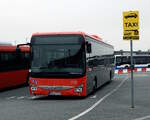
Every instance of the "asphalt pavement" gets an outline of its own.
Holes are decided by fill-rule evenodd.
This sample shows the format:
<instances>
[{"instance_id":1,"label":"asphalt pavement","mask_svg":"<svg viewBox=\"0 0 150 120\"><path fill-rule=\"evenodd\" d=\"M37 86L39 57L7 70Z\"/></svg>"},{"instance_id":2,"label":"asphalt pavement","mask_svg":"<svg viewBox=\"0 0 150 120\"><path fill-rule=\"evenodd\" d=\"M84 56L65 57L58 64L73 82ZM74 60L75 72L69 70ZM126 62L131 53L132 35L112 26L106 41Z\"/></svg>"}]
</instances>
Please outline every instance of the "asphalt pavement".
<instances>
[{"instance_id":1,"label":"asphalt pavement","mask_svg":"<svg viewBox=\"0 0 150 120\"><path fill-rule=\"evenodd\" d=\"M130 74L116 75L114 79L111 83L105 85L99 89L94 93L84 98L55 96L43 97L39 96L35 97L29 95L28 91L28 87L23 86L18 88L0 92L0 120L76 120L74 119L81 120L136 120L150 120L150 73L134 73L135 99L135 108L131 108L131 87Z\"/></svg>"}]
</instances>

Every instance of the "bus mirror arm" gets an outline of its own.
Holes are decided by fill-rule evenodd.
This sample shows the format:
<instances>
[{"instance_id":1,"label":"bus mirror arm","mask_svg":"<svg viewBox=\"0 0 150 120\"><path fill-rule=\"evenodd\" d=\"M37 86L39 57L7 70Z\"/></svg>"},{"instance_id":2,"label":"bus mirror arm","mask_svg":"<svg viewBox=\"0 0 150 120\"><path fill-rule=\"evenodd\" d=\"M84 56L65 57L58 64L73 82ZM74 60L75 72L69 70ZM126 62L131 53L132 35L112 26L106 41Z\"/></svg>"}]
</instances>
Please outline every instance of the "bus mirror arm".
<instances>
[{"instance_id":1,"label":"bus mirror arm","mask_svg":"<svg viewBox=\"0 0 150 120\"><path fill-rule=\"evenodd\" d=\"M18 44L16 48L16 52L19 53L21 52L20 48L18 47L26 45L30 46L32 44L28 43L25 43L27 44Z\"/></svg>"},{"instance_id":2,"label":"bus mirror arm","mask_svg":"<svg viewBox=\"0 0 150 120\"><path fill-rule=\"evenodd\" d=\"M30 46L32 44L28 43L25 43L27 44L18 44L17 47L18 48L21 46L27 45Z\"/></svg>"}]
</instances>

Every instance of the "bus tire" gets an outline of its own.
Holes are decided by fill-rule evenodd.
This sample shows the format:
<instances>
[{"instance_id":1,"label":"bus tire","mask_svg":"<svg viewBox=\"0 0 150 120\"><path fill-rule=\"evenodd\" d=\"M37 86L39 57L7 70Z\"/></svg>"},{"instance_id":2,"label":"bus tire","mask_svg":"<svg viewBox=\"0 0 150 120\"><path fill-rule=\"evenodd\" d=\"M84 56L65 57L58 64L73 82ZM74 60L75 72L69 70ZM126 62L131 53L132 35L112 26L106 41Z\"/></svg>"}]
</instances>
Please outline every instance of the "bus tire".
<instances>
[{"instance_id":1,"label":"bus tire","mask_svg":"<svg viewBox=\"0 0 150 120\"><path fill-rule=\"evenodd\" d=\"M28 87L29 84L29 73L26 79L26 84Z\"/></svg>"},{"instance_id":2,"label":"bus tire","mask_svg":"<svg viewBox=\"0 0 150 120\"><path fill-rule=\"evenodd\" d=\"M97 78L95 77L93 81L93 90L94 92L97 88Z\"/></svg>"},{"instance_id":3,"label":"bus tire","mask_svg":"<svg viewBox=\"0 0 150 120\"><path fill-rule=\"evenodd\" d=\"M112 82L112 71L110 71L109 83Z\"/></svg>"},{"instance_id":4,"label":"bus tire","mask_svg":"<svg viewBox=\"0 0 150 120\"><path fill-rule=\"evenodd\" d=\"M130 67L126 65L125 68L126 69L128 69Z\"/></svg>"}]
</instances>

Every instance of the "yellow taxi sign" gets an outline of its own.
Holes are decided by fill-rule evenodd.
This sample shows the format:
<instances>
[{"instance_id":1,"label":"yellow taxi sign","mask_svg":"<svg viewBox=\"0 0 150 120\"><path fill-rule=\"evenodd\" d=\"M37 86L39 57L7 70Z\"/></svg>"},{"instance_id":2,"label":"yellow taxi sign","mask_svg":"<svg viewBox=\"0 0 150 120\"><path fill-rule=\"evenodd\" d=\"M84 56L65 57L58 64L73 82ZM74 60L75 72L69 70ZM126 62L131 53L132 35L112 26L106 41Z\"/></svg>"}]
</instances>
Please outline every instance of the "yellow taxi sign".
<instances>
[{"instance_id":1,"label":"yellow taxi sign","mask_svg":"<svg viewBox=\"0 0 150 120\"><path fill-rule=\"evenodd\" d=\"M126 40L139 40L139 12L137 11L126 11L128 12L123 12L123 32L124 30L123 35L123 39Z\"/></svg>"}]
</instances>

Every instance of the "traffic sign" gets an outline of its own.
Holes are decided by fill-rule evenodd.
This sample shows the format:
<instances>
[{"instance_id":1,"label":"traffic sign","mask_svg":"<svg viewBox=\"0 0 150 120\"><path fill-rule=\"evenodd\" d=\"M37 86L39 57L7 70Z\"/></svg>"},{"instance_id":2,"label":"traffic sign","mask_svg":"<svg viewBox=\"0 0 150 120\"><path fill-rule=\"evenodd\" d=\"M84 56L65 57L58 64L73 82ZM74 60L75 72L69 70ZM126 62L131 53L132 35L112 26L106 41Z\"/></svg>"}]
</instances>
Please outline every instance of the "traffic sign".
<instances>
[{"instance_id":1,"label":"traffic sign","mask_svg":"<svg viewBox=\"0 0 150 120\"><path fill-rule=\"evenodd\" d=\"M128 12L123 12L123 39L126 40L139 40L139 12L137 11L126 11Z\"/></svg>"}]
</instances>

